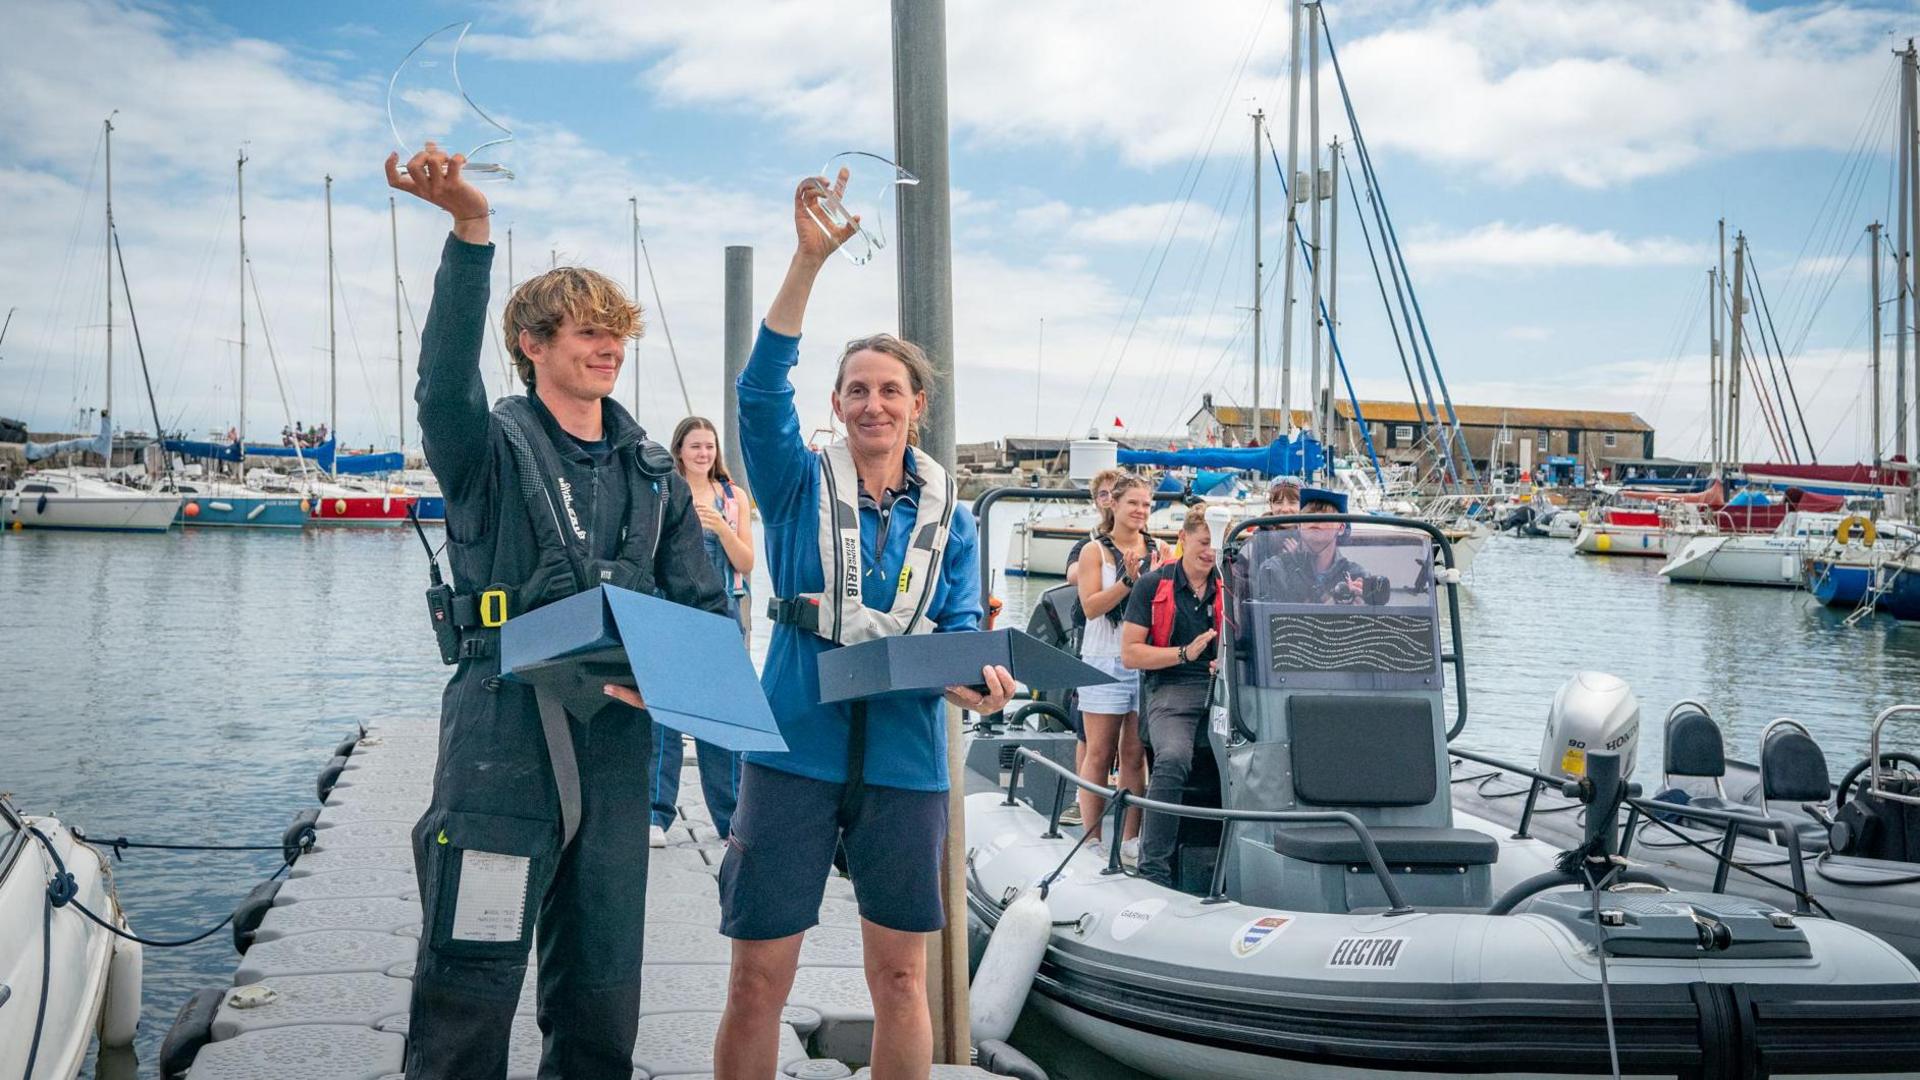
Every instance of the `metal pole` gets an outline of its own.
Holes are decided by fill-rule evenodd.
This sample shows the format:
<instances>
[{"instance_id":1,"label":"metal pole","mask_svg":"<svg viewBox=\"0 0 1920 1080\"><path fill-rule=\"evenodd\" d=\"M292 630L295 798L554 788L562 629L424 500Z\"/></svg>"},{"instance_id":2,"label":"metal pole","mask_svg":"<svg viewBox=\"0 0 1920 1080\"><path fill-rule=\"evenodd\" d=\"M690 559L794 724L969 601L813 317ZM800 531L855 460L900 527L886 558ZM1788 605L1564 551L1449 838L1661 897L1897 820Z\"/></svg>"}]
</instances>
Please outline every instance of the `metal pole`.
<instances>
[{"instance_id":1,"label":"metal pole","mask_svg":"<svg viewBox=\"0 0 1920 1080\"><path fill-rule=\"evenodd\" d=\"M1327 190L1329 230L1327 258L1326 306L1328 327L1336 337L1339 332L1337 301L1338 285L1338 238L1339 178L1341 166L1341 149L1338 137L1331 141ZM1330 358L1327 367L1322 413L1324 432L1321 437L1322 445L1328 447L1332 446L1336 417L1335 401L1336 359Z\"/></svg>"},{"instance_id":2,"label":"metal pole","mask_svg":"<svg viewBox=\"0 0 1920 1080\"><path fill-rule=\"evenodd\" d=\"M1871 452L1873 465L1877 468L1882 464L1881 335L1880 269L1879 265L1881 223L1875 222L1867 226L1870 242L1870 320Z\"/></svg>"},{"instance_id":3,"label":"metal pole","mask_svg":"<svg viewBox=\"0 0 1920 1080\"><path fill-rule=\"evenodd\" d=\"M745 478L744 462L741 454L736 383L749 358L754 332L752 297L752 274L753 248L749 246L728 246L724 252L723 381L725 459L731 474L737 478Z\"/></svg>"},{"instance_id":4,"label":"metal pole","mask_svg":"<svg viewBox=\"0 0 1920 1080\"><path fill-rule=\"evenodd\" d=\"M892 0L892 57L896 161L920 181L898 189L900 236L897 270L900 334L926 351L936 378L921 423L920 448L951 471L955 466L954 428L955 382L953 338L945 0ZM928 992L935 1062L965 1065L970 1062L969 959L966 920L955 918L928 941ZM955 784L948 793L949 830L943 850L941 882L947 912L966 911L965 870L964 785ZM949 707L945 715L949 770L956 776L965 768L959 710Z\"/></svg>"},{"instance_id":5,"label":"metal pole","mask_svg":"<svg viewBox=\"0 0 1920 1080\"><path fill-rule=\"evenodd\" d=\"M1297 235L1297 208L1301 193L1298 189L1298 158L1300 95L1300 53L1299 49L1301 2L1290 0L1290 35L1288 52L1290 75L1287 170L1284 179L1287 207L1282 244L1284 291L1282 306L1282 328L1280 394L1280 428L1283 435L1289 432L1292 422L1291 397L1291 364L1293 337L1295 258L1292 249ZM1255 412L1257 418L1259 403L1256 399Z\"/></svg>"},{"instance_id":6,"label":"metal pole","mask_svg":"<svg viewBox=\"0 0 1920 1080\"><path fill-rule=\"evenodd\" d=\"M331 206L331 175L326 175L325 180L325 210L327 253L328 339L329 369L329 435L337 438L338 428L337 405L337 343L335 329L335 272Z\"/></svg>"},{"instance_id":7,"label":"metal pole","mask_svg":"<svg viewBox=\"0 0 1920 1080\"><path fill-rule=\"evenodd\" d=\"M244 208L244 166L248 159L243 149L237 156L236 170L239 253L239 279L240 323L238 344L239 350L239 414L237 431L241 448L240 475L244 479L246 470L245 451L247 431L246 414L247 398L246 375L247 370L246 353L246 281L248 274L247 254L244 227L246 218Z\"/></svg>"},{"instance_id":8,"label":"metal pole","mask_svg":"<svg viewBox=\"0 0 1920 1080\"><path fill-rule=\"evenodd\" d=\"M397 234L397 210L394 198L390 196L390 229L392 242L396 339L396 402L399 419L399 448L404 464L406 450L405 427L404 358L405 351L403 331L400 270Z\"/></svg>"},{"instance_id":9,"label":"metal pole","mask_svg":"<svg viewBox=\"0 0 1920 1080\"><path fill-rule=\"evenodd\" d=\"M1736 471L1742 462L1741 439L1740 392L1742 378L1742 345L1745 304L1744 279L1745 247L1744 232L1736 233L1734 252L1734 272L1731 316L1728 328L1729 342L1727 386L1728 465Z\"/></svg>"},{"instance_id":10,"label":"metal pole","mask_svg":"<svg viewBox=\"0 0 1920 1080\"><path fill-rule=\"evenodd\" d=\"M110 115L104 122L105 163L106 277L106 367L105 408L107 415L111 418L114 402L113 379L113 233L114 225L111 200L112 191L111 138L113 127ZM111 454L112 448L109 440L108 456L104 464L110 468L112 464Z\"/></svg>"},{"instance_id":11,"label":"metal pole","mask_svg":"<svg viewBox=\"0 0 1920 1080\"><path fill-rule=\"evenodd\" d=\"M1307 195L1310 210L1309 243L1311 254L1309 315L1310 333L1310 370L1308 416L1308 431L1317 435L1320 431L1320 394L1323 324L1321 316L1322 278L1322 216L1320 181L1320 116L1318 82L1320 6L1316 2L1307 7L1309 127L1308 141L1309 153Z\"/></svg>"},{"instance_id":12,"label":"metal pole","mask_svg":"<svg viewBox=\"0 0 1920 1080\"><path fill-rule=\"evenodd\" d=\"M1252 315L1252 397L1250 445L1262 446L1261 385L1262 362L1263 304L1262 179L1265 167L1262 148L1264 112L1257 109L1253 116L1253 233L1252 240L1253 264ZM1291 262L1282 258L1286 262L1289 295L1291 291ZM1282 389L1282 409L1287 408L1284 379ZM1283 252L1289 250L1290 239L1283 243ZM1286 422L1283 414L1281 431L1284 435Z\"/></svg>"}]
</instances>

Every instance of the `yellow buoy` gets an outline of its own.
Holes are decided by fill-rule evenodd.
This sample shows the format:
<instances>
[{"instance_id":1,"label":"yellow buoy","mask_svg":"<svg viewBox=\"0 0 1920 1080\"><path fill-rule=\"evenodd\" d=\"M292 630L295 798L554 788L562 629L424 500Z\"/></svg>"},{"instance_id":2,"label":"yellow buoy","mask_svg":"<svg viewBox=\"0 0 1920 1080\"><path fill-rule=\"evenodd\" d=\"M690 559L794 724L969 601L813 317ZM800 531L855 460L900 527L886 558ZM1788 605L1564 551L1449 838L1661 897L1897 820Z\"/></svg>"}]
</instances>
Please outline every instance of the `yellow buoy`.
<instances>
[{"instance_id":1,"label":"yellow buoy","mask_svg":"<svg viewBox=\"0 0 1920 1080\"><path fill-rule=\"evenodd\" d=\"M343 499L336 499L334 505L334 511L336 516L344 516L347 510L347 502Z\"/></svg>"},{"instance_id":2,"label":"yellow buoy","mask_svg":"<svg viewBox=\"0 0 1920 1080\"><path fill-rule=\"evenodd\" d=\"M1842 520L1836 528L1835 537L1842 545L1854 544L1856 531L1863 545L1873 547L1877 540L1877 530L1873 519L1861 514L1853 514Z\"/></svg>"},{"instance_id":3,"label":"yellow buoy","mask_svg":"<svg viewBox=\"0 0 1920 1080\"><path fill-rule=\"evenodd\" d=\"M1612 544L1612 540L1611 535L1603 532L1598 534L1595 539L1595 546L1598 551L1605 552L1611 548Z\"/></svg>"}]
</instances>

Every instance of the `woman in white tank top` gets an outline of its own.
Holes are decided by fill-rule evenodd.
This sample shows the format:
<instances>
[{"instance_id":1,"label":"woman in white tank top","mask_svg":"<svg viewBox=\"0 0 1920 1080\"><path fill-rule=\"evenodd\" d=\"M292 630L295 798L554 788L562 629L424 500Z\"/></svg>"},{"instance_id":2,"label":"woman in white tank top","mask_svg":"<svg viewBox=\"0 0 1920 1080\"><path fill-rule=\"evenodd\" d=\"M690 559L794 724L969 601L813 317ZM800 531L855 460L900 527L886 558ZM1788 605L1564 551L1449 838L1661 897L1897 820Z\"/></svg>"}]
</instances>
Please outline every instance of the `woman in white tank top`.
<instances>
[{"instance_id":1,"label":"woman in white tank top","mask_svg":"<svg viewBox=\"0 0 1920 1080\"><path fill-rule=\"evenodd\" d=\"M1117 761L1120 787L1139 795L1144 795L1146 766L1139 728L1140 684L1138 674L1121 664L1120 621L1133 584L1152 567L1152 547L1144 531L1152 506L1152 493L1145 479L1128 475L1116 482L1109 504L1101 512L1100 539L1081 549L1076 586L1086 621L1081 640L1081 659L1118 680L1111 684L1080 688L1078 696L1086 740L1078 774L1089 782L1106 786ZM1083 822L1096 857L1105 855L1102 843L1104 800L1081 789L1078 797ZM1123 858L1136 853L1140 824L1139 811L1128 812L1122 844Z\"/></svg>"}]
</instances>

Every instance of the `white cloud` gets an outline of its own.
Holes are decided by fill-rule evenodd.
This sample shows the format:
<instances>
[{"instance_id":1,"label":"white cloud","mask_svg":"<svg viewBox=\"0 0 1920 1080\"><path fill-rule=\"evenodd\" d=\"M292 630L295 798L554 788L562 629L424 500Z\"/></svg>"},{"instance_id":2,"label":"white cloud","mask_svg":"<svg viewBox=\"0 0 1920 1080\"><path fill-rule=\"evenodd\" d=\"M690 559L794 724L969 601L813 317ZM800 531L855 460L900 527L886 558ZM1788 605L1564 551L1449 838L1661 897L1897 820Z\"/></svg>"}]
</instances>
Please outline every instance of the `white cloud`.
<instances>
[{"instance_id":1,"label":"white cloud","mask_svg":"<svg viewBox=\"0 0 1920 1080\"><path fill-rule=\"evenodd\" d=\"M1482 269L1637 268L1698 263L1704 267L1712 256L1706 247L1669 238L1623 239L1610 230L1591 231L1564 224L1519 227L1494 221L1462 233L1446 234L1430 233L1409 238L1406 257L1413 266L1453 269Z\"/></svg>"},{"instance_id":2,"label":"white cloud","mask_svg":"<svg viewBox=\"0 0 1920 1080\"><path fill-rule=\"evenodd\" d=\"M1080 240L1104 244L1144 246L1165 241L1169 233L1179 240L1201 239L1221 226L1219 216L1208 207L1195 203L1164 202L1128 206L1092 215L1076 222L1070 229L1070 236Z\"/></svg>"},{"instance_id":3,"label":"white cloud","mask_svg":"<svg viewBox=\"0 0 1920 1080\"><path fill-rule=\"evenodd\" d=\"M1846 148L1890 67L1884 39L1900 17L1887 11L1824 4L1756 11L1729 0L1489 0L1440 6L1348 3L1329 15L1358 111L1375 151L1399 150L1506 182L1549 176L1585 186L1606 186L1669 172L1709 157L1761 149ZM1181 161L1209 141L1218 111L1237 117L1256 102L1285 115L1286 6L1248 0L1188 6L1171 18L1165 5L1144 0L1067 0L1049 4L976 0L948 9L949 118L957 141L1073 152L1110 147L1127 163L1145 166ZM829 135L878 147L892 144L890 29L885 8L860 0L796 0L758 4L638 6L613 0L555 6L545 0L514 0L530 33L474 38L475 47L530 59L643 60L646 85L668 103L737 110L818 137ZM1346 129L1331 64L1322 59L1323 134ZM1215 153L1238 153L1236 141L1212 140Z\"/></svg>"},{"instance_id":4,"label":"white cloud","mask_svg":"<svg viewBox=\"0 0 1920 1080\"><path fill-rule=\"evenodd\" d=\"M1547 327L1527 325L1520 325L1507 328L1503 333L1506 338L1517 341L1536 342L1549 340L1552 336L1552 331Z\"/></svg>"},{"instance_id":5,"label":"white cloud","mask_svg":"<svg viewBox=\"0 0 1920 1080\"><path fill-rule=\"evenodd\" d=\"M1545 176L1595 188L1668 172L1711 156L1765 149L1847 148L1892 66L1885 35L1901 18L1890 12L1827 4L1756 11L1728 0L1687 0L1651 5L1632 0L1494 0L1446 7L1423 21L1394 26L1342 49L1343 60L1369 140L1376 149L1399 148L1458 168L1488 168L1496 178L1510 181Z\"/></svg>"}]
</instances>

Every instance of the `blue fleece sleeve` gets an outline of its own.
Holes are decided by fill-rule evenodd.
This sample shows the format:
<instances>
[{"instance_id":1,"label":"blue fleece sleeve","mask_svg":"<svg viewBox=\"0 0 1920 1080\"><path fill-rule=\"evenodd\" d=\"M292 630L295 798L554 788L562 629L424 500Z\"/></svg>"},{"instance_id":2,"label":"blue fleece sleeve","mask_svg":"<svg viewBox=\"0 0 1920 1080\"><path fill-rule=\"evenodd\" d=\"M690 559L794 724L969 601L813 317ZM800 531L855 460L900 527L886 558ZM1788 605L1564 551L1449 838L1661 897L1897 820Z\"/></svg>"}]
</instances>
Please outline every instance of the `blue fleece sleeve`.
<instances>
[{"instance_id":1,"label":"blue fleece sleeve","mask_svg":"<svg viewBox=\"0 0 1920 1080\"><path fill-rule=\"evenodd\" d=\"M798 361L799 339L773 331L762 324L748 362L736 382L740 442L750 489L754 492L762 519L770 525L791 521L801 510L808 478L817 465L802 436L789 373Z\"/></svg>"},{"instance_id":2,"label":"blue fleece sleeve","mask_svg":"<svg viewBox=\"0 0 1920 1080\"><path fill-rule=\"evenodd\" d=\"M960 632L981 630L983 621L983 612L977 524L968 506L955 506L951 523L948 545L943 557L942 577L943 581L942 601L935 616L937 632Z\"/></svg>"}]
</instances>

